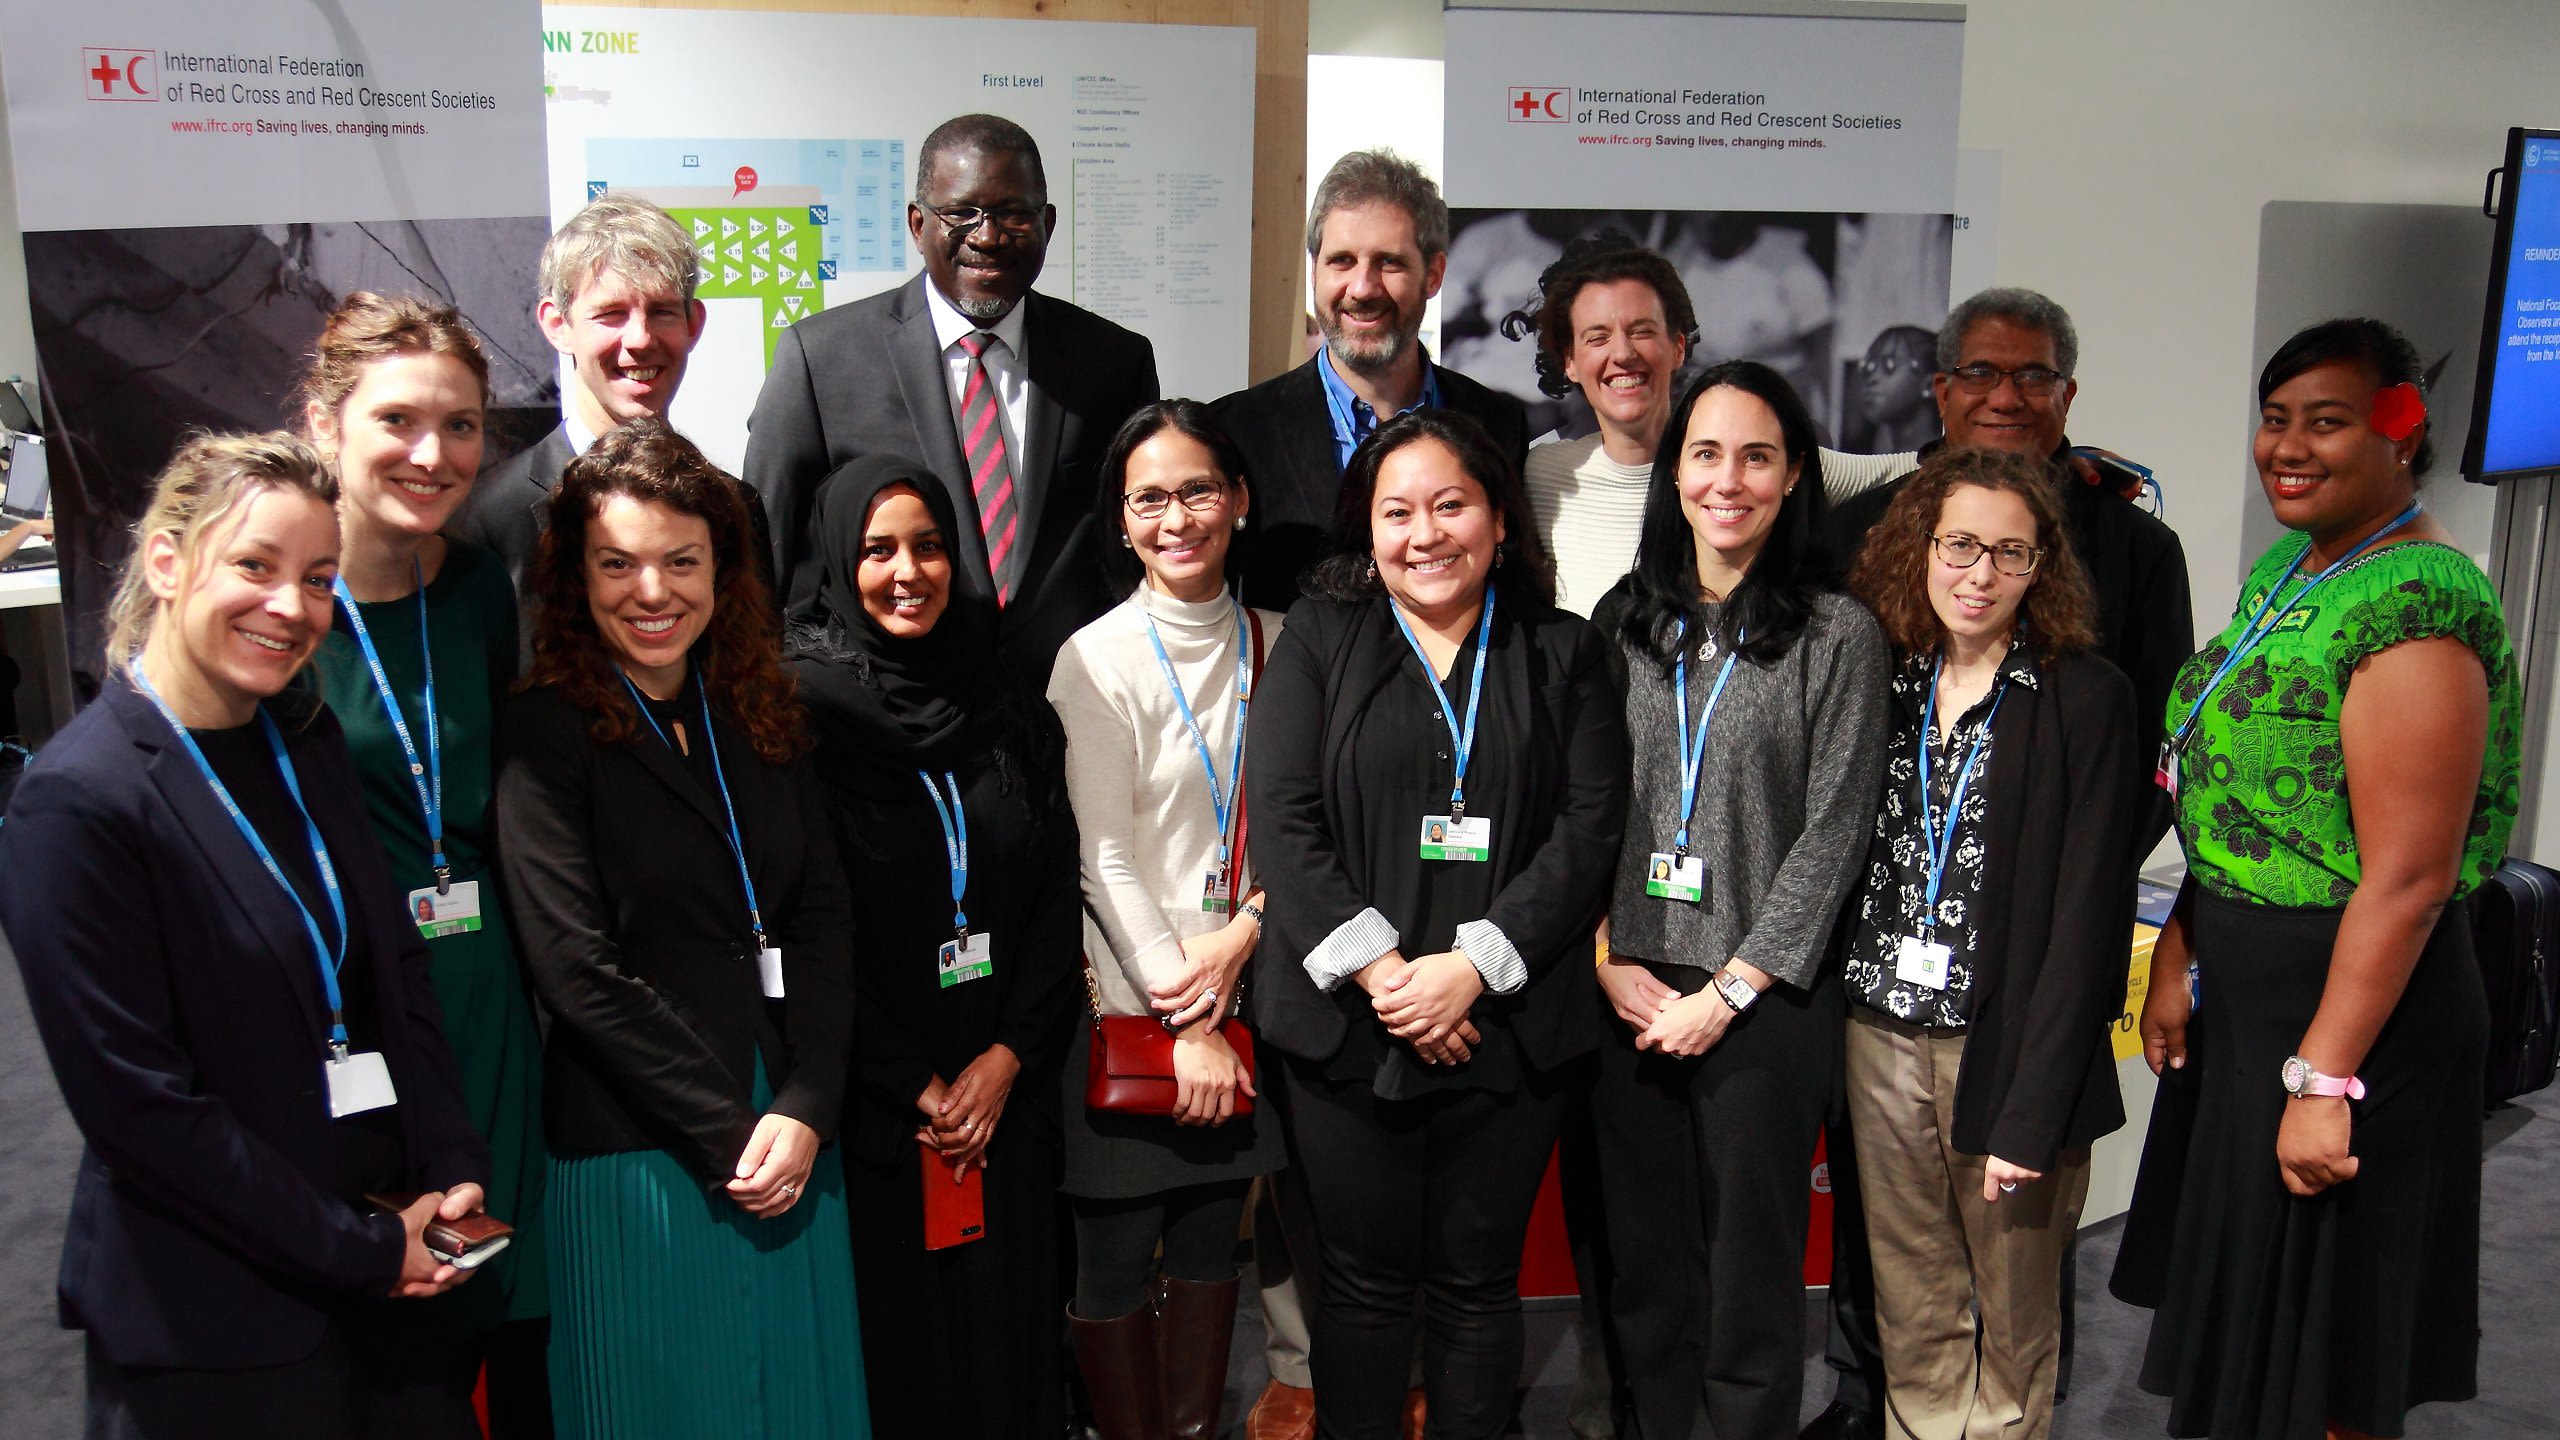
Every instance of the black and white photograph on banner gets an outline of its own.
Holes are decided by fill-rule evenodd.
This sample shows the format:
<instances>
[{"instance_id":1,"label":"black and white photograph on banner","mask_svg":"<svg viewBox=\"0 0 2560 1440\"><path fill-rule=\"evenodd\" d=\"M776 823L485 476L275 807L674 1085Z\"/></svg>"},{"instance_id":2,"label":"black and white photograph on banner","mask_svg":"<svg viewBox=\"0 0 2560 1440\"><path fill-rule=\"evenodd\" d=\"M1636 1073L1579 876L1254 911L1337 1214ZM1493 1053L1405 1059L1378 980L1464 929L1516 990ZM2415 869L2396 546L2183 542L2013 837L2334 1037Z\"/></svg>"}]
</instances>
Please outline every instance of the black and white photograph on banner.
<instances>
[{"instance_id":1,"label":"black and white photograph on banner","mask_svg":"<svg viewBox=\"0 0 2560 1440\"><path fill-rule=\"evenodd\" d=\"M461 310L490 360L491 399L485 453L491 465L543 435L558 421L558 362L532 315L536 263L550 226L543 216L509 218L306 223L30 232L25 236L33 330L43 356L57 523L70 538L58 553L82 559L62 574L74 682L83 701L94 693L104 600L156 475L188 433L299 427L290 396L331 309L354 290L435 297Z\"/></svg>"},{"instance_id":2,"label":"black and white photograph on banner","mask_svg":"<svg viewBox=\"0 0 2560 1440\"><path fill-rule=\"evenodd\" d=\"M1530 408L1532 434L1574 438L1592 433L1597 424L1579 392L1551 398L1538 388L1535 323L1540 276L1576 237L1612 232L1663 254L1679 272L1696 312L1699 332L1687 367L1693 371L1730 357L1760 360L1783 372L1802 394L1828 445L1863 452L1909 449L1936 435L1926 343L1947 311L1953 221L1948 215L1720 211L1452 208L1449 262L1440 298L1441 363L1522 400Z\"/></svg>"}]
</instances>

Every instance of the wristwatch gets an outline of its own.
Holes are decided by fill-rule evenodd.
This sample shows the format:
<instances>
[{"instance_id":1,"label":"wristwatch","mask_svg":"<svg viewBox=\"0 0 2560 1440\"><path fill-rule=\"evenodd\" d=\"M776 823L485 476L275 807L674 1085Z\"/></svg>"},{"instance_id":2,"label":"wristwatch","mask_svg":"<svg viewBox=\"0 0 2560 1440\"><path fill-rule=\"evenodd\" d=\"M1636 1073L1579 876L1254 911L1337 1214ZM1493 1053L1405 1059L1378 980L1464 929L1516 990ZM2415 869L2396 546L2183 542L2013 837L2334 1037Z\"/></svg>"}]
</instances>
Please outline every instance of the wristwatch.
<instances>
[{"instance_id":1,"label":"wristwatch","mask_svg":"<svg viewBox=\"0 0 2560 1440\"><path fill-rule=\"evenodd\" d=\"M2281 1067L2281 1082L2288 1095L2294 1098L2327 1097L2343 1097L2353 1100L2363 1099L2367 1089L2360 1078L2331 1076L2320 1073L2306 1060L2297 1055L2286 1058Z\"/></svg>"},{"instance_id":2,"label":"wristwatch","mask_svg":"<svg viewBox=\"0 0 2560 1440\"><path fill-rule=\"evenodd\" d=\"M1738 1015L1747 1011L1759 997L1759 992L1738 974L1728 968L1721 969L1711 977L1711 983L1725 1003Z\"/></svg>"}]
</instances>

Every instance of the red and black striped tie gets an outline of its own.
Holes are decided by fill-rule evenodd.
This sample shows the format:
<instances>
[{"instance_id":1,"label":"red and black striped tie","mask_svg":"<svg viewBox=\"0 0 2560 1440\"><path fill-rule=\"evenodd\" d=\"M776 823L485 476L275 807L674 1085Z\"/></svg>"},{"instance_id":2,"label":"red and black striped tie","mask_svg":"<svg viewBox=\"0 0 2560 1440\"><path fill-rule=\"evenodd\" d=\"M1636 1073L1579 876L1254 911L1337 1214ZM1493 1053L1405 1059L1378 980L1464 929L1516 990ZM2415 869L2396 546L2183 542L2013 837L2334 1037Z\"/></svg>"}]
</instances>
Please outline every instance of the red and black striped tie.
<instances>
[{"instance_id":1,"label":"red and black striped tie","mask_svg":"<svg viewBox=\"0 0 2560 1440\"><path fill-rule=\"evenodd\" d=\"M1006 577L1006 564L1016 540L1018 515L1014 486L995 387L982 360L988 346L1001 342L991 331L972 331L955 342L970 360L959 412L962 445L983 533L990 575L994 578L999 606L1009 602L1012 586Z\"/></svg>"}]
</instances>

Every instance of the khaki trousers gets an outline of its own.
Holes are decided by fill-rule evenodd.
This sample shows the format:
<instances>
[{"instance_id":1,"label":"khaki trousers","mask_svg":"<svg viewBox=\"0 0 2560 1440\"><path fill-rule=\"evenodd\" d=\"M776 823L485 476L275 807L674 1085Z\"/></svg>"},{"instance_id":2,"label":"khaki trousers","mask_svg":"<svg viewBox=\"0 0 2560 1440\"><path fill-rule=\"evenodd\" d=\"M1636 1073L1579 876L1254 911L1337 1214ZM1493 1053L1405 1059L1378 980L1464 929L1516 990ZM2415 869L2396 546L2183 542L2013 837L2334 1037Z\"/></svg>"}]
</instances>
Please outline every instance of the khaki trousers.
<instances>
[{"instance_id":1,"label":"khaki trousers","mask_svg":"<svg viewBox=\"0 0 2560 1440\"><path fill-rule=\"evenodd\" d=\"M1887 1386L1887 1434L1901 1440L2045 1440L2052 1428L2059 1335L2059 1270L2065 1245L2076 1229L2087 1191L2089 1154L2086 1148L2064 1153L2041 1181L2028 1182L1989 1205L1982 1197L1987 1158L1952 1148L1956 1087L1966 1041L1962 1032L1933 1032L1852 1004L1845 1051L1848 1098L1873 1260L1876 1314Z\"/></svg>"}]
</instances>

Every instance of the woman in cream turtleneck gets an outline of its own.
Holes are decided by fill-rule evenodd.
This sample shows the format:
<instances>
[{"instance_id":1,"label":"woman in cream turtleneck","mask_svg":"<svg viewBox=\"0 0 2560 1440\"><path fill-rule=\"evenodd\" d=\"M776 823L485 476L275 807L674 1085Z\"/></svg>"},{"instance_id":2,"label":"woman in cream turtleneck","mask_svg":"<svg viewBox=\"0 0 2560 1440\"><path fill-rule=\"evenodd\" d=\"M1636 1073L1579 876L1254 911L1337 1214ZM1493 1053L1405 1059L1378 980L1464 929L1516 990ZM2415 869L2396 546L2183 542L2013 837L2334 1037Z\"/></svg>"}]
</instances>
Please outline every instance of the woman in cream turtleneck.
<instances>
[{"instance_id":1,"label":"woman in cream turtleneck","mask_svg":"<svg viewBox=\"0 0 2560 1440\"><path fill-rule=\"evenodd\" d=\"M1122 427L1105 460L1098 502L1136 587L1127 599L1073 636L1059 654L1048 694L1067 734L1067 784L1080 835L1086 959L1101 1014L1158 1016L1173 1031L1178 1113L1168 1118L1088 1110L1083 1095L1089 1025L1065 1065L1066 1184L1077 1235L1077 1290L1070 1313L1077 1354L1105 1440L1216 1435L1238 1282L1233 1252L1251 1178L1279 1168L1283 1154L1276 1116L1235 1111L1257 1091L1222 1028L1233 1011L1239 976L1261 933L1261 888L1246 874L1241 769L1252 686L1282 618L1246 609L1226 588L1226 555L1250 508L1240 455L1198 402L1173 399L1141 409Z\"/></svg>"}]
</instances>

